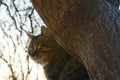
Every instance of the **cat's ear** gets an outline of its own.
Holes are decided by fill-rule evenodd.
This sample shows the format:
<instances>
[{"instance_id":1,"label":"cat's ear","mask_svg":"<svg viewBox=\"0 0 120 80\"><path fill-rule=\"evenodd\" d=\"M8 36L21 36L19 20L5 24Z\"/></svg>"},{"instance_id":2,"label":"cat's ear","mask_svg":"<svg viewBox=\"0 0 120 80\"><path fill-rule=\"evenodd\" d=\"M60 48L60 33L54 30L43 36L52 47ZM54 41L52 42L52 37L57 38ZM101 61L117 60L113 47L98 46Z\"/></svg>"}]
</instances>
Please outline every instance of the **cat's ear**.
<instances>
[{"instance_id":1,"label":"cat's ear","mask_svg":"<svg viewBox=\"0 0 120 80\"><path fill-rule=\"evenodd\" d=\"M32 39L33 35L32 36L29 32L25 31L29 39Z\"/></svg>"},{"instance_id":2,"label":"cat's ear","mask_svg":"<svg viewBox=\"0 0 120 80\"><path fill-rule=\"evenodd\" d=\"M41 34L44 35L48 36L49 38L51 36L51 32L50 31L47 27L43 26L41 26Z\"/></svg>"},{"instance_id":3,"label":"cat's ear","mask_svg":"<svg viewBox=\"0 0 120 80\"><path fill-rule=\"evenodd\" d=\"M43 26L41 26L41 34L46 34L48 31L47 27Z\"/></svg>"}]
</instances>

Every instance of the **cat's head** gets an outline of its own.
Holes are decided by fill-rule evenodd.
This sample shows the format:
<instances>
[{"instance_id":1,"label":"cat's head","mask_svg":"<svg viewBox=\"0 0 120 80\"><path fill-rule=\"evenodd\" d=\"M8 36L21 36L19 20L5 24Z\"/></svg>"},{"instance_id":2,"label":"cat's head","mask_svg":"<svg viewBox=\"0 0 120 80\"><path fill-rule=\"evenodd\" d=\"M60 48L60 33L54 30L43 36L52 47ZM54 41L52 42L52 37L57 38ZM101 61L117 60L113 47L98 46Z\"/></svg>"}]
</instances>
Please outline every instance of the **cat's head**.
<instances>
[{"instance_id":1,"label":"cat's head","mask_svg":"<svg viewBox=\"0 0 120 80\"><path fill-rule=\"evenodd\" d=\"M52 41L51 35L47 28L43 27L42 26L41 33L41 34L37 36L35 36L28 34L29 39L31 40L28 48L28 52L30 56L35 62L39 63L44 66L48 63L52 55L52 48L51 50L52 43L53 39Z\"/></svg>"}]
</instances>

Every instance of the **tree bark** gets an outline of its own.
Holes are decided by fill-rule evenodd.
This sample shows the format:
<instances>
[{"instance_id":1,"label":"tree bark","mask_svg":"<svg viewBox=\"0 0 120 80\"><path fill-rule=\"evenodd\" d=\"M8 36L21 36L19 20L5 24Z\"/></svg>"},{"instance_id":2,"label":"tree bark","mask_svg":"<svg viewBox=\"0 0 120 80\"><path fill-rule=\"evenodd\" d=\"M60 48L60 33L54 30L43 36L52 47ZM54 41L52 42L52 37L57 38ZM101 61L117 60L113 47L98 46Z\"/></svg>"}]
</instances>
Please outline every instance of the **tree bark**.
<instances>
[{"instance_id":1,"label":"tree bark","mask_svg":"<svg viewBox=\"0 0 120 80\"><path fill-rule=\"evenodd\" d=\"M57 41L65 50L69 52L69 54L76 58L78 61L82 61L86 68L88 73L91 80L120 80L120 30L120 21L119 10L108 2L103 0L32 0L32 2L35 8L38 12L47 26L51 31Z\"/></svg>"}]
</instances>

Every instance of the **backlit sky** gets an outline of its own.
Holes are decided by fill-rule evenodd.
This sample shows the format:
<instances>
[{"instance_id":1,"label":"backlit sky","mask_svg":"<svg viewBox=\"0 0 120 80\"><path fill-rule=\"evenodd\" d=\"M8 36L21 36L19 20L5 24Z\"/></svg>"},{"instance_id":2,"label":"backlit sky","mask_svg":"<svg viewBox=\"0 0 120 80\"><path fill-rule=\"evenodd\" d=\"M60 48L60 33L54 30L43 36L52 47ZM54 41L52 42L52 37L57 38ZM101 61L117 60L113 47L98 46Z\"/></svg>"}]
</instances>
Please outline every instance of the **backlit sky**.
<instances>
[{"instance_id":1,"label":"backlit sky","mask_svg":"<svg viewBox=\"0 0 120 80\"><path fill-rule=\"evenodd\" d=\"M25 32L23 30L22 32L22 36L21 34L18 30L17 31L14 23L10 16L9 17L8 12L5 6L3 5L1 5L0 8L0 55L3 54L4 58L11 64L13 68L16 73L18 80L21 80L21 65L22 67L22 71L23 69L25 76L27 72L27 62L26 55L27 57L27 52L25 52L25 50L27 51L26 44L27 46L29 45L29 41L27 36ZM38 79L39 80L46 80L45 77L44 73L42 72L44 72L42 68L39 64L37 64L32 60L30 58L30 61L29 65L32 69L32 70L28 78L28 80L36 80L36 77L39 76ZM1 59L0 60L0 80L12 80L9 77L9 75L11 75L10 69L9 69L7 64ZM44 24L38 15L36 11L34 11L34 18L35 16L37 21L38 20L39 25L34 24L36 25L33 26L38 26L35 29L34 34L36 35L40 33L40 26ZM32 4L28 1L30 0L26 0L24 1L28 4L23 4L24 0L16 0L15 2L18 7L19 5L19 9L23 9L28 7L28 6ZM30 26L30 22L28 18L25 22L24 29L30 32L31 30ZM16 14L16 17L18 29L20 25L19 23L20 19L18 16L18 19ZM11 0L3 0L7 3L6 4L10 5L11 4ZM13 15L15 14L13 8L8 8L11 10L13 10L13 11L11 11L11 15ZM21 11L20 14L25 14L25 12ZM24 21L25 19L23 18L22 20ZM15 50L16 48L16 52L14 52ZM4 31L2 29L3 27ZM9 37L10 35L11 37L11 38ZM15 46L13 45L15 44ZM13 43L14 41L14 44Z\"/></svg>"}]
</instances>

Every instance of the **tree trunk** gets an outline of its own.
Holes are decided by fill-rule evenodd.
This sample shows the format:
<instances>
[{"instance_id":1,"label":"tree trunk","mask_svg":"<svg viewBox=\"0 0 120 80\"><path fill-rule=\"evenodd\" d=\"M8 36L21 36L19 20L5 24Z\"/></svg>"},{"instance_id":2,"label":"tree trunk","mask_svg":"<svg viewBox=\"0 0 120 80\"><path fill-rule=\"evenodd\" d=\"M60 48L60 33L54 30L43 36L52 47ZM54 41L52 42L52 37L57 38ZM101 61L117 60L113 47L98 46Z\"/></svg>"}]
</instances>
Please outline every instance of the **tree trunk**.
<instances>
[{"instance_id":1,"label":"tree trunk","mask_svg":"<svg viewBox=\"0 0 120 80\"><path fill-rule=\"evenodd\" d=\"M119 11L117 7L112 5L108 2L103 0L32 0L33 5L40 15L45 23L51 31L57 41L65 50L69 52L69 54L76 58L77 60L82 61L86 68L88 73L91 80L120 80L120 30L120 20Z\"/></svg>"}]
</instances>

